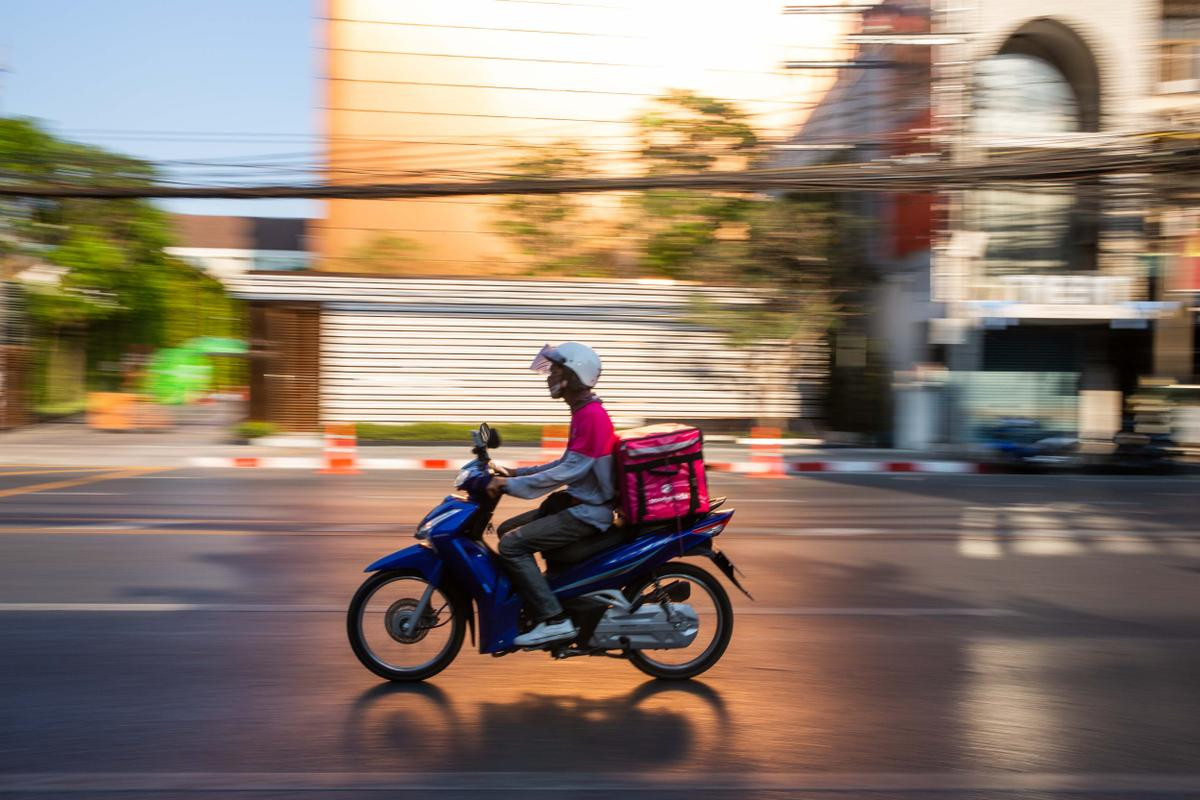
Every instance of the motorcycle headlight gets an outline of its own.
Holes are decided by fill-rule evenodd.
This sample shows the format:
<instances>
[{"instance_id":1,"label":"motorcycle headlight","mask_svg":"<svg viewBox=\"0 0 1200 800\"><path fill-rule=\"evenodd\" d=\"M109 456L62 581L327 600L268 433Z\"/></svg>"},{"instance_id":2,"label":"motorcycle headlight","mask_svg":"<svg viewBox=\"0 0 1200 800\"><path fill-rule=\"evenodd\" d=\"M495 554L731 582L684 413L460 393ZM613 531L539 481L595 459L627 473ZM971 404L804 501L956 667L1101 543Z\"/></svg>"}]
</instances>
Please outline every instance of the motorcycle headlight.
<instances>
[{"instance_id":1,"label":"motorcycle headlight","mask_svg":"<svg viewBox=\"0 0 1200 800\"><path fill-rule=\"evenodd\" d=\"M465 468L460 470L454 481L454 485L456 489L462 488L472 475L472 470Z\"/></svg>"},{"instance_id":2,"label":"motorcycle headlight","mask_svg":"<svg viewBox=\"0 0 1200 800\"><path fill-rule=\"evenodd\" d=\"M458 513L458 509L452 509L427 520L422 523L415 534L415 538L420 539L427 539L434 528L442 522Z\"/></svg>"}]
</instances>

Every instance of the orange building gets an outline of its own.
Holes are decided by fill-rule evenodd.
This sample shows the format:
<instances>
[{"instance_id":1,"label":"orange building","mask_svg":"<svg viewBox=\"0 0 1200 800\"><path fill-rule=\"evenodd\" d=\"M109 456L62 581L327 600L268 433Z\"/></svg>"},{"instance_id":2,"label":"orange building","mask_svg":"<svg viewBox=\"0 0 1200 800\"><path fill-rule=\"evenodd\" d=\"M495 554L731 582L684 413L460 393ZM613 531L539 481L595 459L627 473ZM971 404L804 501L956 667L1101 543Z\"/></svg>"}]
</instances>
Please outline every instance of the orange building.
<instances>
[{"instance_id":1,"label":"orange building","mask_svg":"<svg viewBox=\"0 0 1200 800\"><path fill-rule=\"evenodd\" d=\"M683 2L679 0L594 0L539 2L532 0L405 0L325 0L324 122L328 179L344 183L399 181L408 179L471 180L502 174L531 147L569 140L587 151L600 174L629 172L636 143L632 119L670 88L688 89L739 104L763 135L781 137L794 130L827 85L827 72L787 72L785 61L832 53L844 16L785 16L778 0L745 0L740 4ZM516 275L527 269L519 252L496 231L500 198L461 197L378 201L331 200L312 234L318 269L338 272L425 275ZM603 218L617 215L622 198L608 194L591 199Z\"/></svg>"}]
</instances>

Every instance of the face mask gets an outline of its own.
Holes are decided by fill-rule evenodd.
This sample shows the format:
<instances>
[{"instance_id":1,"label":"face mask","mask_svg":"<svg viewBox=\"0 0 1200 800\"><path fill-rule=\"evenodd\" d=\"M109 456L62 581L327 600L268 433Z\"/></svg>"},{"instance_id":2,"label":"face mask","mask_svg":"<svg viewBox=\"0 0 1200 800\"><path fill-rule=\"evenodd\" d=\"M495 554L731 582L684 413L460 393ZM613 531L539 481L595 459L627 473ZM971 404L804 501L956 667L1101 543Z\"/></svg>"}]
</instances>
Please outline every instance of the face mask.
<instances>
[{"instance_id":1,"label":"face mask","mask_svg":"<svg viewBox=\"0 0 1200 800\"><path fill-rule=\"evenodd\" d=\"M551 398L560 400L567 385L566 379L559 374L552 373L547 380L548 387Z\"/></svg>"}]
</instances>

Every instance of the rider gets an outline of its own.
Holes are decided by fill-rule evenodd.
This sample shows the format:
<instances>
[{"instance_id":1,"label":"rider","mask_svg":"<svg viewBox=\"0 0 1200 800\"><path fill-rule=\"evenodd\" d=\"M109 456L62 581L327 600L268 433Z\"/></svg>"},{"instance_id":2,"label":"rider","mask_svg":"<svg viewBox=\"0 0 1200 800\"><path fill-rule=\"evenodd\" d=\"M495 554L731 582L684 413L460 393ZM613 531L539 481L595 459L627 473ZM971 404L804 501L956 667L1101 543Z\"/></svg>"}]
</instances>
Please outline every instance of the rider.
<instances>
[{"instance_id":1,"label":"rider","mask_svg":"<svg viewBox=\"0 0 1200 800\"><path fill-rule=\"evenodd\" d=\"M616 438L611 420L598 397L591 392L601 373L601 360L589 346L570 341L555 347L546 344L531 365L531 369L546 375L550 397L564 400L571 409L571 424L566 450L560 458L550 463L508 471L500 468L487 487L493 497L503 492L520 498L536 498L566 484L566 491L553 494L540 507L501 524L500 556L539 624L513 641L519 646L534 646L575 637L579 633L552 591L533 558L535 552L554 549L606 530L612 525L615 493L612 474L612 454Z\"/></svg>"}]
</instances>

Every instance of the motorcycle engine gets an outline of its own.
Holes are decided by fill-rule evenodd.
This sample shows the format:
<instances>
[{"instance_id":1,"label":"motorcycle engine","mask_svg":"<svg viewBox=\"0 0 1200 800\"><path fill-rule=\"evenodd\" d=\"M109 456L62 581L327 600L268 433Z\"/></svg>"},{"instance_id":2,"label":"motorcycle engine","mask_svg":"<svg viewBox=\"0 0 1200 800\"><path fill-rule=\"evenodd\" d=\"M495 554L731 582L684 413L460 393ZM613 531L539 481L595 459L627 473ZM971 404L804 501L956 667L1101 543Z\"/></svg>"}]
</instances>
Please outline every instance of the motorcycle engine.
<instances>
[{"instance_id":1,"label":"motorcycle engine","mask_svg":"<svg viewBox=\"0 0 1200 800\"><path fill-rule=\"evenodd\" d=\"M663 649L682 648L690 645L699 632L699 617L689 604L668 603L671 612L669 617L660 604L646 603L630 614L614 607L607 608L589 644L594 647L609 649Z\"/></svg>"}]
</instances>

